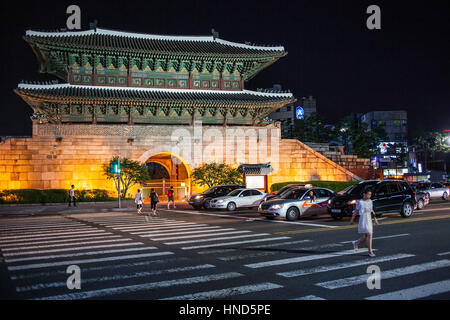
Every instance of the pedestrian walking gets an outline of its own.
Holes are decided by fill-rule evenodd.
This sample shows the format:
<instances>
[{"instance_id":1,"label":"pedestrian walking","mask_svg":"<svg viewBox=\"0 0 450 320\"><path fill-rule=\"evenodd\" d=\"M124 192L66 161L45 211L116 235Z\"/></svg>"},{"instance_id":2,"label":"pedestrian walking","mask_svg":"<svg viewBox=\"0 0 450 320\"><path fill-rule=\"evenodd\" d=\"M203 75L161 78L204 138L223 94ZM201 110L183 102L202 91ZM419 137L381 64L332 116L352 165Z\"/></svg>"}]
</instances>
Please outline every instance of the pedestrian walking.
<instances>
[{"instance_id":1,"label":"pedestrian walking","mask_svg":"<svg viewBox=\"0 0 450 320\"><path fill-rule=\"evenodd\" d=\"M170 202L174 203L173 204L173 208L176 208L174 200L174 191L173 186L171 186L167 193L168 199L167 209L171 208L170 207Z\"/></svg>"},{"instance_id":2,"label":"pedestrian walking","mask_svg":"<svg viewBox=\"0 0 450 320\"><path fill-rule=\"evenodd\" d=\"M366 189L363 194L363 198L357 202L356 207L351 218L350 224L353 224L355 218L358 213L359 215L358 233L364 235L359 239L352 242L355 251L357 251L360 244L365 241L369 252L369 257L375 257L372 247L373 232L372 215L376 225L379 225L373 210L373 203L371 199L372 193L370 189Z\"/></svg>"},{"instance_id":3,"label":"pedestrian walking","mask_svg":"<svg viewBox=\"0 0 450 320\"><path fill-rule=\"evenodd\" d=\"M71 207L71 203L73 203L74 207L78 206L76 205L76 201L74 189L74 185L72 185L70 190L69 191L69 201L68 206Z\"/></svg>"},{"instance_id":4,"label":"pedestrian walking","mask_svg":"<svg viewBox=\"0 0 450 320\"><path fill-rule=\"evenodd\" d=\"M156 211L157 207L157 203L159 202L158 194L156 193L154 189L151 189L150 197L151 209L151 215L153 216L157 216L157 212Z\"/></svg>"},{"instance_id":5,"label":"pedestrian walking","mask_svg":"<svg viewBox=\"0 0 450 320\"><path fill-rule=\"evenodd\" d=\"M143 199L142 195L140 191L140 189L138 189L138 191L135 197L135 202L137 206L137 212L138 214L142 214L143 203Z\"/></svg>"}]
</instances>

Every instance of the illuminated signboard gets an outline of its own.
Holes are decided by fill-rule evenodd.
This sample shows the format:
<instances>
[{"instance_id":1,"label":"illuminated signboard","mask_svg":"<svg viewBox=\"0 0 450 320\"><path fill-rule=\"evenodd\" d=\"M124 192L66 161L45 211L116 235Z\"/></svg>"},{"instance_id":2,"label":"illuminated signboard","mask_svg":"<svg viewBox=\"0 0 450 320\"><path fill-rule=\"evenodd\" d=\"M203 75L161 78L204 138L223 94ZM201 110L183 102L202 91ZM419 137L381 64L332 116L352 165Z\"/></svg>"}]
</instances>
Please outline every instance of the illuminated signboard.
<instances>
[{"instance_id":1,"label":"illuminated signboard","mask_svg":"<svg viewBox=\"0 0 450 320\"><path fill-rule=\"evenodd\" d=\"M265 187L265 176L263 175L246 175L245 178L246 188L264 189Z\"/></svg>"},{"instance_id":2,"label":"illuminated signboard","mask_svg":"<svg viewBox=\"0 0 450 320\"><path fill-rule=\"evenodd\" d=\"M299 119L304 119L304 109L300 106L299 105L296 109L296 118Z\"/></svg>"}]
</instances>

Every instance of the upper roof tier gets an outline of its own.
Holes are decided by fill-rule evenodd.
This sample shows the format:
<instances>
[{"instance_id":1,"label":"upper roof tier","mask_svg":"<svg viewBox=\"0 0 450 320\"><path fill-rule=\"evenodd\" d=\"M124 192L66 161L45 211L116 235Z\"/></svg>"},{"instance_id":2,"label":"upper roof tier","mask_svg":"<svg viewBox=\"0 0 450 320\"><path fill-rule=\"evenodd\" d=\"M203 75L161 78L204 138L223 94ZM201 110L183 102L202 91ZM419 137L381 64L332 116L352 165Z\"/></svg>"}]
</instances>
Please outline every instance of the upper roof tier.
<instances>
[{"instance_id":1,"label":"upper roof tier","mask_svg":"<svg viewBox=\"0 0 450 320\"><path fill-rule=\"evenodd\" d=\"M41 72L53 73L67 80L66 75L61 70L63 65L70 66L71 60L69 54L86 54L120 56L135 58L142 58L192 60L219 62L243 63L243 67L239 70L243 80L248 80L261 70L274 62L281 57L287 54L283 46L260 46L231 42L212 36L170 36L134 33L97 28L92 30L82 31L68 31L44 32L27 30L24 38L33 48L41 64Z\"/></svg>"}]
</instances>

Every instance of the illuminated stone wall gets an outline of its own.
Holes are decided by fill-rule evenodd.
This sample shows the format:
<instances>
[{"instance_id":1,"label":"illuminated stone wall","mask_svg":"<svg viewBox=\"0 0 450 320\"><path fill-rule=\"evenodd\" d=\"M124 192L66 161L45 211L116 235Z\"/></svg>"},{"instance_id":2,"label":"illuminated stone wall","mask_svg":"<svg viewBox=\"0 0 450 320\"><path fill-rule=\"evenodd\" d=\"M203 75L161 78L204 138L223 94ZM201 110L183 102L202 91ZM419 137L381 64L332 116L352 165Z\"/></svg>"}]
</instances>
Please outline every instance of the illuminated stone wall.
<instances>
[{"instance_id":1,"label":"illuminated stone wall","mask_svg":"<svg viewBox=\"0 0 450 320\"><path fill-rule=\"evenodd\" d=\"M33 123L33 138L12 138L0 143L0 189L23 189L27 188L44 189L69 188L73 183L79 189L104 189L114 191L113 183L105 179L102 172L102 165L116 155L144 162L154 155L163 152L170 152L180 157L191 170L202 163L210 161L223 161L237 166L241 163L253 163L270 162L275 170L269 177L269 185L276 182L293 181L325 180L346 181L359 178L350 172L297 140L280 140L280 128L275 126L261 127L243 127L205 126L201 127L183 126L108 125L74 124L55 125ZM230 139L226 139L229 129L235 136L234 143L230 145Z\"/></svg>"}]
</instances>

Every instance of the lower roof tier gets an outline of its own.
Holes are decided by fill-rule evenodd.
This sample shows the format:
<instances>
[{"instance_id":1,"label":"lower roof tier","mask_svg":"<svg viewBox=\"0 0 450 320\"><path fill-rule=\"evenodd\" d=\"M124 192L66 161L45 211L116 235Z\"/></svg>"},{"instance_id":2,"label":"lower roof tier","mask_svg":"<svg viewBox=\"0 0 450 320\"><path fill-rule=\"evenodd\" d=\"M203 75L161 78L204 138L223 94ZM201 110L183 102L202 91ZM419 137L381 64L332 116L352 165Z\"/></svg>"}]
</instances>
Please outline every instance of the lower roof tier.
<instances>
[{"instance_id":1,"label":"lower roof tier","mask_svg":"<svg viewBox=\"0 0 450 320\"><path fill-rule=\"evenodd\" d=\"M183 124L190 123L194 120L201 120L206 124L221 124L254 125L262 123L269 113L287 104L291 103L296 100L291 93L243 91L221 91L145 88L85 86L66 84L19 84L15 90L33 109L35 114L40 120L54 123L65 122L145 123L150 124Z\"/></svg>"}]
</instances>

